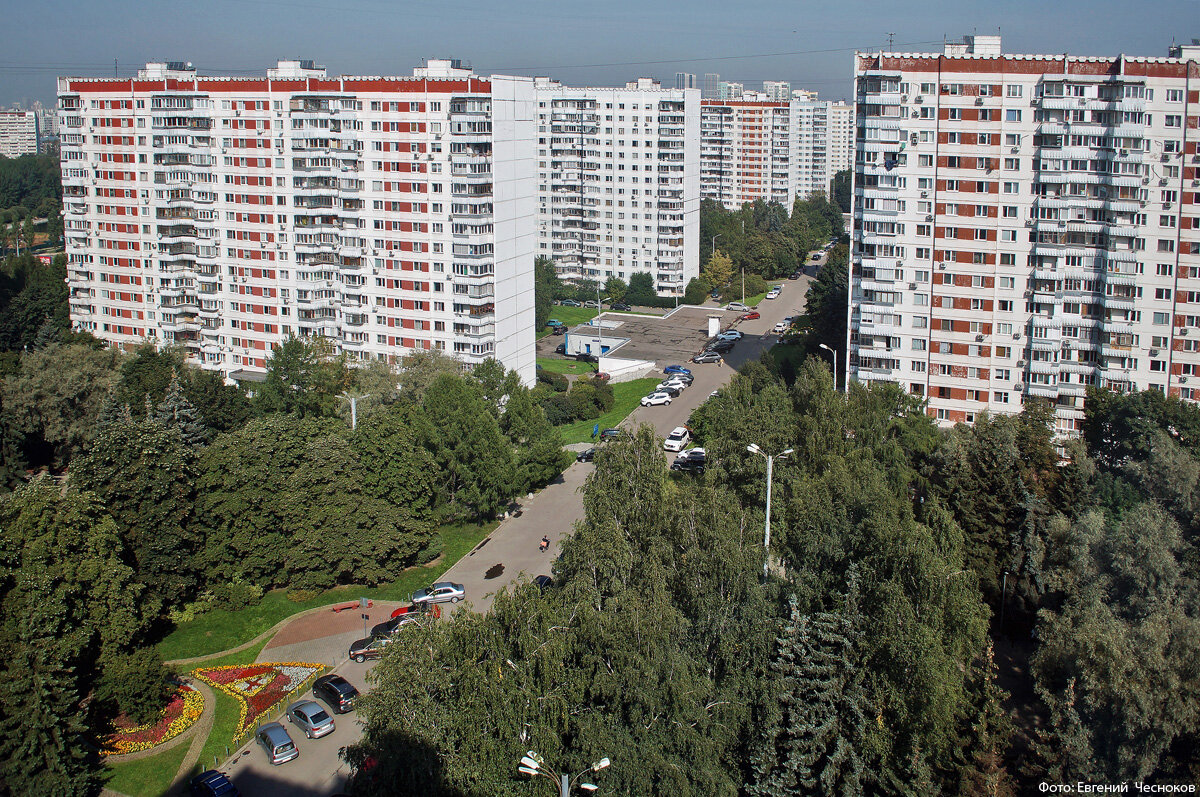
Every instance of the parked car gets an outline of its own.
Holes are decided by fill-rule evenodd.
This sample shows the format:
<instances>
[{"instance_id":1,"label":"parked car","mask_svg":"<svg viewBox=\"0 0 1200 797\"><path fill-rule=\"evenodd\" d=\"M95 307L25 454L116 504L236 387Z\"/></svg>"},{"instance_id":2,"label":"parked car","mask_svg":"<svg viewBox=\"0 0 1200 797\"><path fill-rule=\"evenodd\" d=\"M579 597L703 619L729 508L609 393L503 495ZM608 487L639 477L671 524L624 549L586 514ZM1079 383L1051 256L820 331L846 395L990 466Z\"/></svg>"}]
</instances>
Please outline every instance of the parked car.
<instances>
[{"instance_id":1,"label":"parked car","mask_svg":"<svg viewBox=\"0 0 1200 797\"><path fill-rule=\"evenodd\" d=\"M760 318L760 313L753 311L745 314L741 316L741 320L756 320Z\"/></svg>"},{"instance_id":2,"label":"parked car","mask_svg":"<svg viewBox=\"0 0 1200 797\"><path fill-rule=\"evenodd\" d=\"M710 345L709 349L715 352L722 353L728 352L734 348L735 343L731 340L726 339L724 340L718 340L714 343Z\"/></svg>"},{"instance_id":3,"label":"parked car","mask_svg":"<svg viewBox=\"0 0 1200 797\"><path fill-rule=\"evenodd\" d=\"M685 427L675 427L665 439L663 445L665 451L677 452L682 450L685 445L689 442L691 438L689 430Z\"/></svg>"},{"instance_id":4,"label":"parked car","mask_svg":"<svg viewBox=\"0 0 1200 797\"><path fill-rule=\"evenodd\" d=\"M438 582L425 589L418 590L412 594L411 602L418 604L426 603L433 604L445 602L457 603L465 597L465 590L462 584L454 583L448 582Z\"/></svg>"},{"instance_id":5,"label":"parked car","mask_svg":"<svg viewBox=\"0 0 1200 797\"><path fill-rule=\"evenodd\" d=\"M300 753L284 726L276 721L262 725L259 729L256 736L258 742L265 750L269 764L279 765L297 758Z\"/></svg>"},{"instance_id":6,"label":"parked car","mask_svg":"<svg viewBox=\"0 0 1200 797\"><path fill-rule=\"evenodd\" d=\"M537 576L533 579L532 583L537 586L540 590L544 592L552 588L554 584L552 576L542 574Z\"/></svg>"},{"instance_id":7,"label":"parked car","mask_svg":"<svg viewBox=\"0 0 1200 797\"><path fill-rule=\"evenodd\" d=\"M436 617L441 616L438 607L425 604L410 603L409 605L396 608L389 616L393 618L408 614L431 613Z\"/></svg>"},{"instance_id":8,"label":"parked car","mask_svg":"<svg viewBox=\"0 0 1200 797\"><path fill-rule=\"evenodd\" d=\"M802 272L796 271L791 273L788 277L789 280L796 280L800 278Z\"/></svg>"},{"instance_id":9,"label":"parked car","mask_svg":"<svg viewBox=\"0 0 1200 797\"><path fill-rule=\"evenodd\" d=\"M546 326L556 328L564 326L563 322L556 319L550 319L546 321Z\"/></svg>"},{"instance_id":10,"label":"parked car","mask_svg":"<svg viewBox=\"0 0 1200 797\"><path fill-rule=\"evenodd\" d=\"M381 657L385 648L392 643L393 637L369 637L357 640L350 645L348 656L357 662L361 663L368 659L377 659Z\"/></svg>"},{"instance_id":11,"label":"parked car","mask_svg":"<svg viewBox=\"0 0 1200 797\"><path fill-rule=\"evenodd\" d=\"M225 774L215 770L208 770L192 778L190 782L190 790L193 797L240 797L240 792L229 780Z\"/></svg>"},{"instance_id":12,"label":"parked car","mask_svg":"<svg viewBox=\"0 0 1200 797\"><path fill-rule=\"evenodd\" d=\"M748 306L741 302L730 302L725 309L729 311L742 312L746 312L750 310Z\"/></svg>"},{"instance_id":13,"label":"parked car","mask_svg":"<svg viewBox=\"0 0 1200 797\"><path fill-rule=\"evenodd\" d=\"M622 439L625 435L624 429L616 428L609 428L601 431L599 435L599 439L602 443Z\"/></svg>"},{"instance_id":14,"label":"parked car","mask_svg":"<svg viewBox=\"0 0 1200 797\"><path fill-rule=\"evenodd\" d=\"M590 462L594 460L596 449L595 447L591 447L578 453L576 458L577 462Z\"/></svg>"},{"instance_id":15,"label":"parked car","mask_svg":"<svg viewBox=\"0 0 1200 797\"><path fill-rule=\"evenodd\" d=\"M559 302L560 306L573 307L579 307L581 306L580 302L572 299L564 299Z\"/></svg>"},{"instance_id":16,"label":"parked car","mask_svg":"<svg viewBox=\"0 0 1200 797\"><path fill-rule=\"evenodd\" d=\"M771 300L777 299L780 295L782 291L776 290L778 289L769 291L766 295L766 299Z\"/></svg>"},{"instance_id":17,"label":"parked car","mask_svg":"<svg viewBox=\"0 0 1200 797\"><path fill-rule=\"evenodd\" d=\"M690 369L679 365L669 365L663 369L664 374L680 373L685 374L691 374Z\"/></svg>"},{"instance_id":18,"label":"parked car","mask_svg":"<svg viewBox=\"0 0 1200 797\"><path fill-rule=\"evenodd\" d=\"M552 334L555 335L565 335L567 331L567 327L564 325L553 327Z\"/></svg>"},{"instance_id":19,"label":"parked car","mask_svg":"<svg viewBox=\"0 0 1200 797\"><path fill-rule=\"evenodd\" d=\"M561 343L556 346L555 351L556 354L565 354L565 343Z\"/></svg>"},{"instance_id":20,"label":"parked car","mask_svg":"<svg viewBox=\"0 0 1200 797\"><path fill-rule=\"evenodd\" d=\"M391 636L400 630L403 626L411 623L419 619L420 614L414 613L397 616L376 625L371 629L371 637Z\"/></svg>"},{"instance_id":21,"label":"parked car","mask_svg":"<svg viewBox=\"0 0 1200 797\"><path fill-rule=\"evenodd\" d=\"M729 330L720 333L715 337L719 340L729 340L736 341L741 340L745 334L737 330Z\"/></svg>"},{"instance_id":22,"label":"parked car","mask_svg":"<svg viewBox=\"0 0 1200 797\"><path fill-rule=\"evenodd\" d=\"M343 714L353 709L355 701L359 694L358 690L343 677L336 674L329 674L315 680L312 689L314 696L324 701L335 714Z\"/></svg>"},{"instance_id":23,"label":"parked car","mask_svg":"<svg viewBox=\"0 0 1200 797\"><path fill-rule=\"evenodd\" d=\"M678 454L671 465L671 470L694 473L702 473L706 466L706 453L704 448L693 448Z\"/></svg>"},{"instance_id":24,"label":"parked car","mask_svg":"<svg viewBox=\"0 0 1200 797\"><path fill-rule=\"evenodd\" d=\"M772 329L772 332L776 334L781 334L789 328L789 324L781 321L781 322L776 323Z\"/></svg>"},{"instance_id":25,"label":"parked car","mask_svg":"<svg viewBox=\"0 0 1200 797\"><path fill-rule=\"evenodd\" d=\"M676 374L665 377L660 385L678 386L681 390L685 389L691 385L694 380L688 375L681 375Z\"/></svg>"},{"instance_id":26,"label":"parked car","mask_svg":"<svg viewBox=\"0 0 1200 797\"><path fill-rule=\"evenodd\" d=\"M722 356L720 353L710 350L705 350L705 351L693 357L691 362L700 363L714 363L722 360Z\"/></svg>"},{"instance_id":27,"label":"parked car","mask_svg":"<svg viewBox=\"0 0 1200 797\"><path fill-rule=\"evenodd\" d=\"M611 309L615 311L625 311L627 312L632 310L632 306L626 303L620 302L616 302L611 305Z\"/></svg>"},{"instance_id":28,"label":"parked car","mask_svg":"<svg viewBox=\"0 0 1200 797\"><path fill-rule=\"evenodd\" d=\"M599 309L600 303L594 300L590 300L583 303L583 307Z\"/></svg>"},{"instance_id":29,"label":"parked car","mask_svg":"<svg viewBox=\"0 0 1200 797\"><path fill-rule=\"evenodd\" d=\"M304 732L307 738L314 739L327 735L335 730L335 721L318 703L312 700L305 700L293 704L287 708L286 717Z\"/></svg>"},{"instance_id":30,"label":"parked car","mask_svg":"<svg viewBox=\"0 0 1200 797\"><path fill-rule=\"evenodd\" d=\"M685 386L679 383L662 382L655 388L655 392L663 392L668 394L673 398L677 397L683 390Z\"/></svg>"},{"instance_id":31,"label":"parked car","mask_svg":"<svg viewBox=\"0 0 1200 797\"><path fill-rule=\"evenodd\" d=\"M580 362L598 363L598 359L594 354L586 353L580 353L575 355L575 359Z\"/></svg>"},{"instance_id":32,"label":"parked car","mask_svg":"<svg viewBox=\"0 0 1200 797\"><path fill-rule=\"evenodd\" d=\"M654 392L644 397L640 402L641 406L649 406L668 405L672 402L672 397L669 393L663 392Z\"/></svg>"}]
</instances>

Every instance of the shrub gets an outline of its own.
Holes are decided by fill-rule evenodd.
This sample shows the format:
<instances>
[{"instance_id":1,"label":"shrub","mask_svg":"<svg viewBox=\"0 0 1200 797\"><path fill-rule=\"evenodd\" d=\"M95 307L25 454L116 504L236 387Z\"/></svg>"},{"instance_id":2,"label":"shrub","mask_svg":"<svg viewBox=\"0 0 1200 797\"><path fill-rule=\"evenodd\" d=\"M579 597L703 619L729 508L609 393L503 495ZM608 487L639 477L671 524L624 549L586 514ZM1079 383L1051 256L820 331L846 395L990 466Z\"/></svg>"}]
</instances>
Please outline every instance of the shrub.
<instances>
[{"instance_id":1,"label":"shrub","mask_svg":"<svg viewBox=\"0 0 1200 797\"><path fill-rule=\"evenodd\" d=\"M314 599L322 593L318 590L306 589L296 589L288 592L286 596L290 601L297 603L304 603Z\"/></svg>"},{"instance_id":2,"label":"shrub","mask_svg":"<svg viewBox=\"0 0 1200 797\"><path fill-rule=\"evenodd\" d=\"M163 663L157 651L153 647L138 649L128 653L118 653L102 659L102 673L96 688L96 698L115 712L122 714L138 724L154 721L166 706L176 689L173 673Z\"/></svg>"},{"instance_id":3,"label":"shrub","mask_svg":"<svg viewBox=\"0 0 1200 797\"><path fill-rule=\"evenodd\" d=\"M555 426L566 424L575 419L572 403L568 395L559 393L546 398L541 405L548 421Z\"/></svg>"},{"instance_id":4,"label":"shrub","mask_svg":"<svg viewBox=\"0 0 1200 797\"><path fill-rule=\"evenodd\" d=\"M262 598L263 588L259 586L236 581L218 584L210 588L206 594L213 607L226 609L231 611L242 609L255 604Z\"/></svg>"}]
</instances>

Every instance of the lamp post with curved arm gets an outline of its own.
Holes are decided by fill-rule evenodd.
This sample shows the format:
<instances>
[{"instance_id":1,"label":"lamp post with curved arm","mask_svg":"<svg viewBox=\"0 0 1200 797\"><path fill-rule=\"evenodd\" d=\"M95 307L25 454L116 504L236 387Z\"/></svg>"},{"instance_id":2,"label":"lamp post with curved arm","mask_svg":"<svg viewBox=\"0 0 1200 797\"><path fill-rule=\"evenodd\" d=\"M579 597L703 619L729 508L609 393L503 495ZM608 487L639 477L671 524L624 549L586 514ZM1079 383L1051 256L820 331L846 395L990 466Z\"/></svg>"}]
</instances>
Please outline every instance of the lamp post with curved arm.
<instances>
[{"instance_id":1,"label":"lamp post with curved arm","mask_svg":"<svg viewBox=\"0 0 1200 797\"><path fill-rule=\"evenodd\" d=\"M823 343L818 344L818 348L828 351L832 354L833 364L833 375L835 383L835 392L837 392L838 386L837 351Z\"/></svg>"},{"instance_id":2,"label":"lamp post with curved arm","mask_svg":"<svg viewBox=\"0 0 1200 797\"><path fill-rule=\"evenodd\" d=\"M559 797L569 797L571 788L583 777L589 773L597 773L610 765L610 758L604 757L573 777L567 774L560 774L544 768L544 759L534 751L530 750L520 760L518 771L531 778L541 776L554 783L558 790ZM590 794L594 793L598 787L590 783L579 783L579 787L583 792Z\"/></svg>"},{"instance_id":3,"label":"lamp post with curved arm","mask_svg":"<svg viewBox=\"0 0 1200 797\"><path fill-rule=\"evenodd\" d=\"M778 459L786 459L795 449L789 448L775 455L766 454L754 443L747 446L747 451L764 457L767 463L766 502L764 537L764 579L769 578L769 555L771 508L771 498L773 467L774 461Z\"/></svg>"}]
</instances>

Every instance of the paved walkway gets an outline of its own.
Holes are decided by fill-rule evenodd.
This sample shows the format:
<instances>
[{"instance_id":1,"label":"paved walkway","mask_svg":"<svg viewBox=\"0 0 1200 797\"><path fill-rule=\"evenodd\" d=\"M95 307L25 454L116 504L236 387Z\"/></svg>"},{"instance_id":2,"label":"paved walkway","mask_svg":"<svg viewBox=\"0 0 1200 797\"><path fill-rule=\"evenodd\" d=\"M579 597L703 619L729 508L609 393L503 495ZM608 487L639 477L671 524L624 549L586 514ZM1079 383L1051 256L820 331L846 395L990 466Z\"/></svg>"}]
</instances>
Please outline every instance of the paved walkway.
<instances>
[{"instance_id":1,"label":"paved walkway","mask_svg":"<svg viewBox=\"0 0 1200 797\"><path fill-rule=\"evenodd\" d=\"M294 618L280 629L262 650L255 661L262 662L287 662L296 661L322 663L332 668L346 660L350 644L368 635L371 627L388 619L395 608L407 604L391 601L375 601L371 607L365 610L354 608L335 613L329 607ZM370 618L365 621L360 616L365 613Z\"/></svg>"}]
</instances>

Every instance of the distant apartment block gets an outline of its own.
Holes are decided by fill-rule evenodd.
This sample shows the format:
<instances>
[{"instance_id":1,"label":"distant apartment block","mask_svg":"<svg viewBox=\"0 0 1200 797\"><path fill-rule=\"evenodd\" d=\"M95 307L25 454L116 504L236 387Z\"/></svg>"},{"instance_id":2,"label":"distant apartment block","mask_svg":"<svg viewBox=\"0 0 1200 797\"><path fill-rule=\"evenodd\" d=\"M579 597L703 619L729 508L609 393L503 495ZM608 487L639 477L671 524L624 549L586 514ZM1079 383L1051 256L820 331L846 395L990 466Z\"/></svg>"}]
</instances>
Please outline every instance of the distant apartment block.
<instances>
[{"instance_id":1,"label":"distant apartment block","mask_svg":"<svg viewBox=\"0 0 1200 797\"><path fill-rule=\"evenodd\" d=\"M831 104L814 99L768 100L763 94L751 93L736 101L703 101L701 109L701 197L721 202L728 209L737 209L746 203L761 200L781 203L790 211L795 200L826 189L830 178L828 110Z\"/></svg>"},{"instance_id":2,"label":"distant apartment block","mask_svg":"<svg viewBox=\"0 0 1200 797\"><path fill-rule=\"evenodd\" d=\"M39 132L40 128L38 116L35 111L0 111L0 156L14 158L29 154L37 154L39 150Z\"/></svg>"},{"instance_id":3,"label":"distant apartment block","mask_svg":"<svg viewBox=\"0 0 1200 797\"><path fill-rule=\"evenodd\" d=\"M628 282L632 275L641 272L652 274L656 291L663 296L682 296L689 280L698 275L699 243L700 97L696 89L664 89L658 82L643 78L622 88L573 88L539 77L536 88L538 210L537 215L537 253L552 258L562 279L603 281L612 276Z\"/></svg>"},{"instance_id":4,"label":"distant apartment block","mask_svg":"<svg viewBox=\"0 0 1200 797\"><path fill-rule=\"evenodd\" d=\"M791 99L791 84L787 82L775 81L763 81L763 92L768 100L785 102Z\"/></svg>"},{"instance_id":5,"label":"distant apartment block","mask_svg":"<svg viewBox=\"0 0 1200 797\"><path fill-rule=\"evenodd\" d=\"M702 99L717 99L720 87L720 75L717 73L706 73L703 75L702 94Z\"/></svg>"},{"instance_id":6,"label":"distant apartment block","mask_svg":"<svg viewBox=\"0 0 1200 797\"><path fill-rule=\"evenodd\" d=\"M289 336L322 337L351 359L393 361L408 352L439 349L471 365L494 357L530 383L534 377L533 264L536 248L537 190L534 81L517 77L480 78L452 61L431 61L409 77L330 76L310 61L284 61L254 77L202 77L182 63L149 63L134 79L59 78L58 95L70 312L73 325L121 347L148 340L181 347L200 366L250 380L263 373L272 347Z\"/></svg>"},{"instance_id":7,"label":"distant apartment block","mask_svg":"<svg viewBox=\"0 0 1200 797\"><path fill-rule=\"evenodd\" d=\"M675 77L675 89L687 89L700 88L695 74L679 72Z\"/></svg>"},{"instance_id":8,"label":"distant apartment block","mask_svg":"<svg viewBox=\"0 0 1200 797\"><path fill-rule=\"evenodd\" d=\"M847 370L853 380L894 382L928 401L928 413L942 423L973 422L983 413L1016 413L1030 396L1052 403L1060 435L1078 433L1088 387L1127 391L1151 389L1192 401L1200 400L1200 130L1200 46L1176 47L1172 58L1002 54L999 37L975 36L947 46L943 53L858 53L854 85L858 122L855 163Z\"/></svg>"},{"instance_id":9,"label":"distant apartment block","mask_svg":"<svg viewBox=\"0 0 1200 797\"><path fill-rule=\"evenodd\" d=\"M853 163L855 130L853 105L842 102L829 103L827 124L828 132L828 145L827 149L828 165L828 174L830 181L838 172L849 170Z\"/></svg>"}]
</instances>

